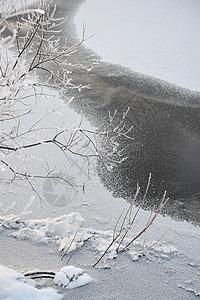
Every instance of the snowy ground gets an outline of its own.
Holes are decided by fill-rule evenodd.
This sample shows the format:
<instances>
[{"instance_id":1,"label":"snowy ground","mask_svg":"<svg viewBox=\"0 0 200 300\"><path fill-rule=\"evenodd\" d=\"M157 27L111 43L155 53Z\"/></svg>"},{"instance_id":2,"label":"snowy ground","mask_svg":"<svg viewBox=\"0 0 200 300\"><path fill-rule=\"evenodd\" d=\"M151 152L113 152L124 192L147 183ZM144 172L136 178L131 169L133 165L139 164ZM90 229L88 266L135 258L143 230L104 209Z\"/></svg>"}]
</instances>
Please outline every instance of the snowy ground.
<instances>
[{"instance_id":1,"label":"snowy ground","mask_svg":"<svg viewBox=\"0 0 200 300\"><path fill-rule=\"evenodd\" d=\"M69 240L73 239L78 223L80 228L72 246L71 251L78 245L77 249L70 260L69 264L85 270L88 276L92 277L93 281L83 288L68 290L62 287L58 290L65 298L78 299L132 299L133 295L139 299L160 299L161 295L163 299L195 299L199 296L200 288L199 284L200 264L199 255L200 233L199 228L185 222L176 222L167 217L159 216L148 232L124 253L117 256L114 248L110 249L107 255L96 268L92 267L106 246L113 233L114 226L123 208L127 208L127 203L121 199L115 199L103 187L96 178L94 184L88 187L85 195L81 195L73 202L61 208L56 208L50 205L40 207L38 203L34 203L28 208L33 211L21 216L10 215L4 211L0 220L2 225L0 250L1 254L0 264L24 273L31 271L52 271L56 273L65 266L72 252L67 255L61 260L63 252L58 250L66 249ZM141 211L130 236L139 231L149 218L150 212ZM47 280L46 286L57 289L55 282ZM83 241L79 244L80 235ZM16 203L14 211L19 207ZM27 196L22 200L26 202ZM63 216L63 212L69 213ZM164 237L159 241L160 236ZM154 246L149 248L149 244Z\"/></svg>"}]
</instances>

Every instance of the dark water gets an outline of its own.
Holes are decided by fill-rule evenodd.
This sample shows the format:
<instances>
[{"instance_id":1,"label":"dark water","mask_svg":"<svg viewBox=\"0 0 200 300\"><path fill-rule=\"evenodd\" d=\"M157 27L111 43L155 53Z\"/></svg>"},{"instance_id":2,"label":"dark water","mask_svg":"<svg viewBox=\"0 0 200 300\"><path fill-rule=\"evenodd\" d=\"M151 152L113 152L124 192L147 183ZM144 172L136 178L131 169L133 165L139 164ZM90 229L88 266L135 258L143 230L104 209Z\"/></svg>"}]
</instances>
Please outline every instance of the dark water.
<instances>
[{"instance_id":1,"label":"dark water","mask_svg":"<svg viewBox=\"0 0 200 300\"><path fill-rule=\"evenodd\" d=\"M90 89L83 90L81 93L73 91L76 97L72 105L74 109L85 116L92 124L98 128L106 127L108 123L108 110L112 113L117 110L115 122L119 123L123 114L129 106L130 110L126 119L126 128L133 126L131 133L134 140L120 139L120 147L124 149L127 160L115 167L111 172L99 164L98 169L99 176L105 187L111 191L115 197L124 197L128 202L134 193L138 181L144 191L149 173L153 176L146 206L147 210L157 205L162 194L165 189L170 199L165 208L165 213L175 218L191 221L196 224L200 224L200 93L183 89L162 81L135 73L120 66L105 63L100 61L97 55L85 47L81 47L74 55L69 58L71 62L79 62L90 67L98 60L100 64L95 64L92 70L88 72L77 67L73 71L72 77L76 83L90 84ZM63 27L60 36L63 42L66 38L72 44L76 42L76 29L73 23L73 17L83 1L79 0L57 0L57 16L69 16ZM70 90L65 92L70 94Z\"/></svg>"}]
</instances>

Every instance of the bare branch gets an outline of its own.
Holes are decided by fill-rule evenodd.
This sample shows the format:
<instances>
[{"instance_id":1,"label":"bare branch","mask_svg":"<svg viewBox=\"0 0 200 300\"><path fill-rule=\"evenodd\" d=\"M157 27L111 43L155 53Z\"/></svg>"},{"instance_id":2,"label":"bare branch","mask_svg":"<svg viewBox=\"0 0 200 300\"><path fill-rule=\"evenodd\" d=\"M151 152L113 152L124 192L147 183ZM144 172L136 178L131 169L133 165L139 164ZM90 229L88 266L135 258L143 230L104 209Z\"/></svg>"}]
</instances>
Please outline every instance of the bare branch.
<instances>
[{"instance_id":1,"label":"bare branch","mask_svg":"<svg viewBox=\"0 0 200 300\"><path fill-rule=\"evenodd\" d=\"M168 197L166 200L166 192L164 192L164 194L159 206L155 213L151 216L145 226L136 234L130 240L125 242L125 238L130 231L134 223L139 211L142 207L147 196L148 191L150 186L151 174L150 174L147 185L146 190L137 210L133 216L131 216L132 208L138 196L140 188L138 187L134 198L127 210L123 218L122 217L124 210L123 210L118 219L114 227L112 239L107 247L93 266L94 267L98 264L107 253L112 246L115 245L115 251L118 252L122 252L126 250L132 243L145 233L148 229L153 223L157 217L168 200ZM117 228L119 224L122 218L121 225L118 231L117 232ZM122 249L119 248L122 247ZM153 243L152 246L154 245Z\"/></svg>"}]
</instances>

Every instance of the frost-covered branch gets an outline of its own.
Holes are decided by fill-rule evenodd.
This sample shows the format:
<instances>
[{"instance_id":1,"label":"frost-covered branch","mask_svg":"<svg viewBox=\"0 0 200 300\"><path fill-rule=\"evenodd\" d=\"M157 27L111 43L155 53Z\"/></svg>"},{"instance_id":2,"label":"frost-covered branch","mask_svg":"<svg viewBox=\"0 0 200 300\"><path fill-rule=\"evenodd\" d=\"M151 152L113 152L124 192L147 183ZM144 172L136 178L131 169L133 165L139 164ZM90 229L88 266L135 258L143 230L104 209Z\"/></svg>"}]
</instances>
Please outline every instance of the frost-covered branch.
<instances>
[{"instance_id":1,"label":"frost-covered branch","mask_svg":"<svg viewBox=\"0 0 200 300\"><path fill-rule=\"evenodd\" d=\"M56 6L44 0L40 0L36 6L29 8L25 0L8 1L0 0L1 13L0 18L0 157L0 182L8 183L25 179L34 192L40 197L39 193L33 183L34 179L57 178L61 180L63 170L67 167L74 156L75 161L81 159L86 161L85 167L90 178L89 170L92 159L97 158L111 170L114 165L122 162L125 158L119 146L119 138L128 136L129 132L125 128L125 118L128 111L123 114L121 122L116 126L114 122L116 113L109 113L110 121L107 127L100 131L86 130L82 120L71 125L67 124L64 116L68 105L74 98L66 98L68 88L80 90L88 87L81 84L74 84L70 76L74 69L74 65L70 62L69 58L83 43L87 39L85 35L85 26L83 26L83 35L80 41L72 46L67 44L60 46L60 39L55 35L59 32L64 19L55 17ZM66 162L59 166L58 159L61 155ZM46 152L54 154L55 160L46 157ZM34 171L33 164L39 166L40 171ZM79 64L86 72L88 68ZM17 5L24 6L18 10ZM83 185L77 185L83 189ZM67 179L66 183L71 183Z\"/></svg>"}]
</instances>

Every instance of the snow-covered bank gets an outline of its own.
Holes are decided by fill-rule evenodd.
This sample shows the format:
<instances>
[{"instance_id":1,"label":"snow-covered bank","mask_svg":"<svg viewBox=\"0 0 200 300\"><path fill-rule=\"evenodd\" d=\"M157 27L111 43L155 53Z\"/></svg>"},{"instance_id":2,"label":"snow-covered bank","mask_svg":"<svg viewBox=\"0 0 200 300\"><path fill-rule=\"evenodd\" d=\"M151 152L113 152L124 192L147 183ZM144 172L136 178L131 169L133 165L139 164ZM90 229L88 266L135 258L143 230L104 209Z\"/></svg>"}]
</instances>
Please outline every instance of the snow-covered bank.
<instances>
[{"instance_id":1,"label":"snow-covered bank","mask_svg":"<svg viewBox=\"0 0 200 300\"><path fill-rule=\"evenodd\" d=\"M106 61L128 67L137 72L142 73L156 77L192 90L200 90L200 56L199 52L200 44L199 34L200 20L199 16L200 10L199 2L194 0L172 0L168 1L162 0L144 0L140 1L134 0L119 1L111 0L109 1L87 0L81 7L75 19L79 36L82 36L82 22L84 21L87 26L88 35L97 32L97 34L86 42L86 46L92 49Z\"/></svg>"}]
</instances>

